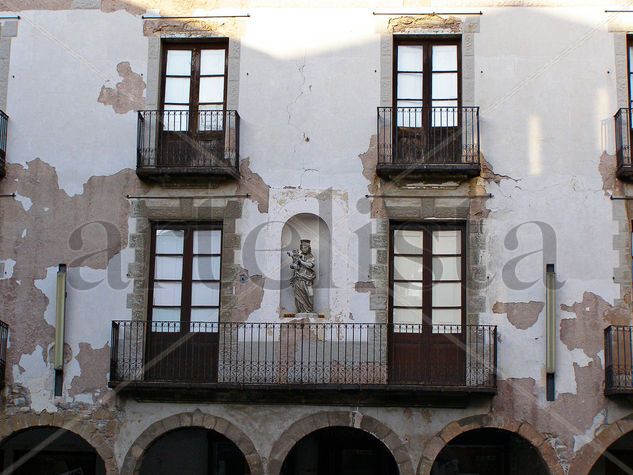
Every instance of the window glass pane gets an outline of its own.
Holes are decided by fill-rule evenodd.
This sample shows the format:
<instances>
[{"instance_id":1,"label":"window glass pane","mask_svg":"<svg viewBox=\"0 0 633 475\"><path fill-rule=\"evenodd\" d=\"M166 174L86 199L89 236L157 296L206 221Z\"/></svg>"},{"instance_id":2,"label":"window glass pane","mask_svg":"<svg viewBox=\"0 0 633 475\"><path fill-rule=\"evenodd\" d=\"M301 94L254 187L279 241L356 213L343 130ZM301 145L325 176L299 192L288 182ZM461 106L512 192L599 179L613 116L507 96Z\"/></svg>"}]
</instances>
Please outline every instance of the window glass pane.
<instances>
[{"instance_id":1,"label":"window glass pane","mask_svg":"<svg viewBox=\"0 0 633 475\"><path fill-rule=\"evenodd\" d=\"M220 256L204 256L202 257L194 257L193 259L192 276L193 280L220 280Z\"/></svg>"},{"instance_id":2,"label":"window glass pane","mask_svg":"<svg viewBox=\"0 0 633 475\"><path fill-rule=\"evenodd\" d=\"M461 257L435 257L432 259L433 275L433 280L461 280Z\"/></svg>"},{"instance_id":3,"label":"window glass pane","mask_svg":"<svg viewBox=\"0 0 633 475\"><path fill-rule=\"evenodd\" d=\"M184 230L172 230L156 229L156 253L161 254L183 254Z\"/></svg>"},{"instance_id":4,"label":"window glass pane","mask_svg":"<svg viewBox=\"0 0 633 475\"><path fill-rule=\"evenodd\" d=\"M168 309L162 308L154 308L152 311L152 331L157 332L176 332L180 331L180 320L181 308L172 308Z\"/></svg>"},{"instance_id":5,"label":"window glass pane","mask_svg":"<svg viewBox=\"0 0 633 475\"><path fill-rule=\"evenodd\" d=\"M157 282L154 286L153 304L159 306L179 306L181 303L181 283L177 282Z\"/></svg>"},{"instance_id":6,"label":"window glass pane","mask_svg":"<svg viewBox=\"0 0 633 475\"><path fill-rule=\"evenodd\" d=\"M201 309L191 308L191 322L204 322L217 323L219 320L219 309L215 308L207 308Z\"/></svg>"},{"instance_id":7,"label":"window glass pane","mask_svg":"<svg viewBox=\"0 0 633 475\"><path fill-rule=\"evenodd\" d=\"M398 127L422 127L422 101L398 101L397 106L397 115L396 119Z\"/></svg>"},{"instance_id":8,"label":"window glass pane","mask_svg":"<svg viewBox=\"0 0 633 475\"><path fill-rule=\"evenodd\" d=\"M432 52L433 71L455 71L458 69L457 62L457 45L434 45Z\"/></svg>"},{"instance_id":9,"label":"window glass pane","mask_svg":"<svg viewBox=\"0 0 633 475\"><path fill-rule=\"evenodd\" d=\"M192 285L192 293L191 297L192 305L197 306L219 306L219 283L193 283Z\"/></svg>"},{"instance_id":10,"label":"window glass pane","mask_svg":"<svg viewBox=\"0 0 633 475\"><path fill-rule=\"evenodd\" d=\"M451 306L461 306L461 283L434 283L432 289L432 302L434 307Z\"/></svg>"},{"instance_id":11,"label":"window glass pane","mask_svg":"<svg viewBox=\"0 0 633 475\"><path fill-rule=\"evenodd\" d=\"M632 65L633 67L633 46L629 47L629 60L628 65L629 63L629 70L630 72Z\"/></svg>"},{"instance_id":12,"label":"window glass pane","mask_svg":"<svg viewBox=\"0 0 633 475\"><path fill-rule=\"evenodd\" d=\"M423 99L423 91L422 82L423 74L408 73L398 73L397 95L398 99Z\"/></svg>"},{"instance_id":13,"label":"window glass pane","mask_svg":"<svg viewBox=\"0 0 633 475\"><path fill-rule=\"evenodd\" d=\"M394 253L399 254L423 254L423 231L419 230L394 230Z\"/></svg>"},{"instance_id":14,"label":"window glass pane","mask_svg":"<svg viewBox=\"0 0 633 475\"><path fill-rule=\"evenodd\" d=\"M405 283L400 283L396 282L394 285L394 300L393 302L395 306L409 306L422 307L422 284L409 282Z\"/></svg>"},{"instance_id":15,"label":"window glass pane","mask_svg":"<svg viewBox=\"0 0 633 475\"><path fill-rule=\"evenodd\" d=\"M163 122L163 130L180 132L188 130L189 118L188 105L164 105Z\"/></svg>"},{"instance_id":16,"label":"window glass pane","mask_svg":"<svg viewBox=\"0 0 633 475\"><path fill-rule=\"evenodd\" d=\"M458 97L457 87L458 83L458 78L457 73L434 73L432 76L432 99L457 99Z\"/></svg>"},{"instance_id":17,"label":"window glass pane","mask_svg":"<svg viewBox=\"0 0 633 475\"><path fill-rule=\"evenodd\" d=\"M223 75L225 71L225 49L210 49L201 51L201 62L200 75Z\"/></svg>"},{"instance_id":18,"label":"window glass pane","mask_svg":"<svg viewBox=\"0 0 633 475\"><path fill-rule=\"evenodd\" d=\"M190 82L189 78L166 78L164 102L168 103L187 104L189 103L190 89Z\"/></svg>"},{"instance_id":19,"label":"window glass pane","mask_svg":"<svg viewBox=\"0 0 633 475\"><path fill-rule=\"evenodd\" d=\"M207 77L205 78L200 78L199 97L199 102L202 103L210 102L217 103L223 103L224 99L224 77Z\"/></svg>"},{"instance_id":20,"label":"window glass pane","mask_svg":"<svg viewBox=\"0 0 633 475\"><path fill-rule=\"evenodd\" d=\"M398 71L423 71L423 46L419 45L408 45L406 46L402 45L398 47L397 55L398 57Z\"/></svg>"},{"instance_id":21,"label":"window glass pane","mask_svg":"<svg viewBox=\"0 0 633 475\"><path fill-rule=\"evenodd\" d=\"M155 261L155 279L182 280L182 257L176 257L156 256Z\"/></svg>"},{"instance_id":22,"label":"window glass pane","mask_svg":"<svg viewBox=\"0 0 633 475\"><path fill-rule=\"evenodd\" d=\"M394 331L404 333L417 333L421 332L422 316L423 314L421 309L403 309L393 308L393 315Z\"/></svg>"},{"instance_id":23,"label":"window glass pane","mask_svg":"<svg viewBox=\"0 0 633 475\"><path fill-rule=\"evenodd\" d=\"M167 53L167 60L166 73L167 75L190 76L191 72L191 62L192 52L189 50L169 50Z\"/></svg>"},{"instance_id":24,"label":"window glass pane","mask_svg":"<svg viewBox=\"0 0 633 475\"><path fill-rule=\"evenodd\" d=\"M219 131L223 130L224 114L222 103L217 105L199 105L199 118L198 131Z\"/></svg>"},{"instance_id":25,"label":"window glass pane","mask_svg":"<svg viewBox=\"0 0 633 475\"><path fill-rule=\"evenodd\" d=\"M456 101L433 101L432 104L433 108L431 116L431 123L432 127L454 127L458 125L459 113L459 109L457 109L458 102Z\"/></svg>"},{"instance_id":26,"label":"window glass pane","mask_svg":"<svg viewBox=\"0 0 633 475\"><path fill-rule=\"evenodd\" d=\"M461 230L440 230L432 232L433 240L433 254L461 254Z\"/></svg>"},{"instance_id":27,"label":"window glass pane","mask_svg":"<svg viewBox=\"0 0 633 475\"><path fill-rule=\"evenodd\" d=\"M422 257L414 257L394 256L394 278L397 280L422 280Z\"/></svg>"},{"instance_id":28,"label":"window glass pane","mask_svg":"<svg viewBox=\"0 0 633 475\"><path fill-rule=\"evenodd\" d=\"M220 254L221 248L221 230L196 230L194 233L194 243L193 250L194 254Z\"/></svg>"},{"instance_id":29,"label":"window glass pane","mask_svg":"<svg viewBox=\"0 0 633 475\"><path fill-rule=\"evenodd\" d=\"M432 309L432 325L450 325L446 327L434 329L442 333L453 333L461 331L461 323L462 313L461 309Z\"/></svg>"}]
</instances>

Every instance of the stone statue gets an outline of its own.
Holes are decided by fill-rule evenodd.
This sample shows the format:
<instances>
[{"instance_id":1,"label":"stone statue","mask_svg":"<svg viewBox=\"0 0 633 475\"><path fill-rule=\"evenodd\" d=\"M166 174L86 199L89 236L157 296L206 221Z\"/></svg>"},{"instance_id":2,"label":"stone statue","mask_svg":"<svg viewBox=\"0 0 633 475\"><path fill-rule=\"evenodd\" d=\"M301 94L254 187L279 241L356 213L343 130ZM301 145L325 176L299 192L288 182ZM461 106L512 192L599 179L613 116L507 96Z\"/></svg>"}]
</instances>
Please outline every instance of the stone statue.
<instances>
[{"instance_id":1,"label":"stone statue","mask_svg":"<svg viewBox=\"0 0 633 475\"><path fill-rule=\"evenodd\" d=\"M315 266L316 263L311 251L310 240L301 240L299 250L295 250L287 253L292 259L291 268L295 272L289 283L294 287L295 304L297 313L314 313L313 295L314 297L313 284L316 277Z\"/></svg>"}]
</instances>

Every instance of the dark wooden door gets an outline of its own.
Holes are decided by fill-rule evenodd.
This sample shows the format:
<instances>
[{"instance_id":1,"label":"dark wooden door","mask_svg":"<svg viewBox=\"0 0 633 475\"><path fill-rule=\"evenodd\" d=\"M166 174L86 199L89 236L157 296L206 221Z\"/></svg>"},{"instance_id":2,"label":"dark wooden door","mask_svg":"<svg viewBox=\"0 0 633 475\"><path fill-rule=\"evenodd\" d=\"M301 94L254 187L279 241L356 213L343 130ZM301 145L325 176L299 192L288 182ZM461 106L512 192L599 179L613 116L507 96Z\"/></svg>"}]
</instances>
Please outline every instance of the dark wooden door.
<instances>
[{"instance_id":1,"label":"dark wooden door","mask_svg":"<svg viewBox=\"0 0 633 475\"><path fill-rule=\"evenodd\" d=\"M211 224L190 224L154 223L152 227L152 248L150 272L152 279L149 295L150 307L150 320L146 325L145 376L148 380L176 381L218 382L220 280L222 231L220 226Z\"/></svg>"},{"instance_id":2,"label":"dark wooden door","mask_svg":"<svg viewBox=\"0 0 633 475\"><path fill-rule=\"evenodd\" d=\"M461 47L459 38L397 37L396 42L394 69L394 116L392 120L395 125L393 141L395 145L394 162L405 164L447 164L462 162L461 105L460 91L461 87Z\"/></svg>"},{"instance_id":3,"label":"dark wooden door","mask_svg":"<svg viewBox=\"0 0 633 475\"><path fill-rule=\"evenodd\" d=\"M178 43L170 44L164 48L162 99L163 110L159 119L160 124L159 151L157 158L157 166L176 168L200 168L222 166L224 162L224 151L226 111L226 98L227 44L223 41L208 43Z\"/></svg>"},{"instance_id":4,"label":"dark wooden door","mask_svg":"<svg viewBox=\"0 0 633 475\"><path fill-rule=\"evenodd\" d=\"M465 257L461 249L466 235L462 226L453 224L441 224L425 225L406 223L394 223L390 233L391 271L390 316L391 322L389 334L389 381L398 384L422 384L436 386L449 386L464 385L466 377L466 334L464 301L465 297L464 275Z\"/></svg>"},{"instance_id":5,"label":"dark wooden door","mask_svg":"<svg viewBox=\"0 0 633 475\"><path fill-rule=\"evenodd\" d=\"M199 331L189 328L189 324L181 324L181 330L176 332L154 331L150 329L148 337L146 376L149 380L162 381L206 382L210 383L217 382L218 368L219 340L218 331Z\"/></svg>"}]
</instances>

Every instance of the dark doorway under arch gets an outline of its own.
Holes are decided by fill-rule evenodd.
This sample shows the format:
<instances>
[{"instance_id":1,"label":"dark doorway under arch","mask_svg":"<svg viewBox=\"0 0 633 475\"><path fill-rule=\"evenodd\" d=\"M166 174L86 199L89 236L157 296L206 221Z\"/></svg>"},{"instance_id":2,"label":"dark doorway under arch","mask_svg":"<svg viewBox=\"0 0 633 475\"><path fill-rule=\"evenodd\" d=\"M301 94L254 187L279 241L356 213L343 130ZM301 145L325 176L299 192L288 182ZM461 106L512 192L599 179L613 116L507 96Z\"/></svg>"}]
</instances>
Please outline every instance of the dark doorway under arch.
<instances>
[{"instance_id":1,"label":"dark doorway under arch","mask_svg":"<svg viewBox=\"0 0 633 475\"><path fill-rule=\"evenodd\" d=\"M484 428L466 432L451 440L436 457L430 475L453 475L470 474L503 475L548 475L549 473L537 449L524 439L513 432L500 429Z\"/></svg>"},{"instance_id":2,"label":"dark doorway under arch","mask_svg":"<svg viewBox=\"0 0 633 475\"><path fill-rule=\"evenodd\" d=\"M21 475L60 475L64 474L105 475L104 462L93 447L81 437L65 429L53 427L36 427L20 431L7 438L0 446L0 464L2 474Z\"/></svg>"},{"instance_id":3,"label":"dark doorway under arch","mask_svg":"<svg viewBox=\"0 0 633 475\"><path fill-rule=\"evenodd\" d=\"M396 462L386 446L373 436L361 430L347 427L330 427L318 430L306 436L297 443L288 454L282 467L280 475L398 475L399 471Z\"/></svg>"},{"instance_id":4,"label":"dark doorway under arch","mask_svg":"<svg viewBox=\"0 0 633 475\"><path fill-rule=\"evenodd\" d=\"M163 435L154 441L147 450L142 459L140 471L140 475L179 475L183 474L192 475L249 475L250 471L244 455L236 445L226 437L214 431L201 428L183 428L171 431Z\"/></svg>"},{"instance_id":5,"label":"dark doorway under arch","mask_svg":"<svg viewBox=\"0 0 633 475\"><path fill-rule=\"evenodd\" d=\"M604 454L598 460L594 465L588 475L628 475L633 473L633 433L629 433L624 435L608 447Z\"/></svg>"}]
</instances>

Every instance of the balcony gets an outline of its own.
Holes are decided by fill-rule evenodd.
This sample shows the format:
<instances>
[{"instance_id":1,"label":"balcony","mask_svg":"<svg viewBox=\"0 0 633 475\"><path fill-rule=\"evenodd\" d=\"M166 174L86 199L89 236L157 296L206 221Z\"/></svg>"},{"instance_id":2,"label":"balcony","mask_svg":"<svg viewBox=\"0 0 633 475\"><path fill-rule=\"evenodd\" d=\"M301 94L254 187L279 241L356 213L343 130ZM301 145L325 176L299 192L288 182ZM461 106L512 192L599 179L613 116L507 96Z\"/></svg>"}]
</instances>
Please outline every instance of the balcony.
<instances>
[{"instance_id":1,"label":"balcony","mask_svg":"<svg viewBox=\"0 0 633 475\"><path fill-rule=\"evenodd\" d=\"M391 180L422 179L426 178L437 179L462 180L480 175L479 123L479 107L379 107L377 124L378 140L378 154L377 173L380 177Z\"/></svg>"},{"instance_id":2,"label":"balcony","mask_svg":"<svg viewBox=\"0 0 633 475\"><path fill-rule=\"evenodd\" d=\"M627 326L609 326L605 331L605 395L610 396L633 396L633 327Z\"/></svg>"},{"instance_id":3,"label":"balcony","mask_svg":"<svg viewBox=\"0 0 633 475\"><path fill-rule=\"evenodd\" d=\"M142 179L161 183L175 181L201 181L235 179L239 178L239 114L233 110L201 110L194 114L184 110L147 110L138 112L137 163L137 175Z\"/></svg>"},{"instance_id":4,"label":"balcony","mask_svg":"<svg viewBox=\"0 0 633 475\"><path fill-rule=\"evenodd\" d=\"M144 399L171 400L175 398L220 402L387 405L441 406L464 407L471 398L488 396L496 392L496 327L469 325L407 325L311 323L196 323L129 321L113 321L112 326L110 386L121 393Z\"/></svg>"},{"instance_id":5,"label":"balcony","mask_svg":"<svg viewBox=\"0 0 633 475\"><path fill-rule=\"evenodd\" d=\"M633 179L633 163L631 155L631 140L633 131L631 128L631 117L632 109L622 108L615 115L615 136L617 164L616 174L618 178L629 181Z\"/></svg>"},{"instance_id":6,"label":"balcony","mask_svg":"<svg viewBox=\"0 0 633 475\"><path fill-rule=\"evenodd\" d=\"M8 115L1 110L0 111L0 178L4 178L6 175L6 156L7 142L8 120Z\"/></svg>"},{"instance_id":7,"label":"balcony","mask_svg":"<svg viewBox=\"0 0 633 475\"><path fill-rule=\"evenodd\" d=\"M8 332L9 328L7 323L0 321L0 390L5 386L6 356L7 352Z\"/></svg>"}]
</instances>

